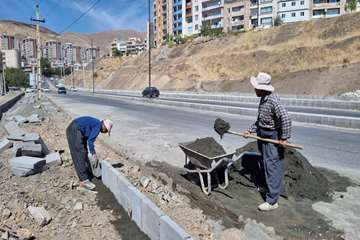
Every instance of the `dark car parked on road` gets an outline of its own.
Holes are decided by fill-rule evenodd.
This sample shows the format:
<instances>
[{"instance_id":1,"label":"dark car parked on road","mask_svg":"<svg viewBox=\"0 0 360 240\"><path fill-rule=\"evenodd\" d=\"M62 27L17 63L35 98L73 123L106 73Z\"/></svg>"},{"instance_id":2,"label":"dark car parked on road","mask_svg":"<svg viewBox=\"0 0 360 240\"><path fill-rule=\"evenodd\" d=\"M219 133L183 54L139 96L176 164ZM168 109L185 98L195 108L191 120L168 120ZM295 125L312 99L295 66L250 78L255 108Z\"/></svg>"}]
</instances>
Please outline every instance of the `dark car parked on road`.
<instances>
[{"instance_id":1,"label":"dark car parked on road","mask_svg":"<svg viewBox=\"0 0 360 240\"><path fill-rule=\"evenodd\" d=\"M64 87L59 87L58 90L58 94L66 94L67 92L66 93L66 88Z\"/></svg>"},{"instance_id":2,"label":"dark car parked on road","mask_svg":"<svg viewBox=\"0 0 360 240\"><path fill-rule=\"evenodd\" d=\"M142 95L144 97L155 98L160 96L160 94L159 90L155 87L147 87L143 90Z\"/></svg>"}]
</instances>

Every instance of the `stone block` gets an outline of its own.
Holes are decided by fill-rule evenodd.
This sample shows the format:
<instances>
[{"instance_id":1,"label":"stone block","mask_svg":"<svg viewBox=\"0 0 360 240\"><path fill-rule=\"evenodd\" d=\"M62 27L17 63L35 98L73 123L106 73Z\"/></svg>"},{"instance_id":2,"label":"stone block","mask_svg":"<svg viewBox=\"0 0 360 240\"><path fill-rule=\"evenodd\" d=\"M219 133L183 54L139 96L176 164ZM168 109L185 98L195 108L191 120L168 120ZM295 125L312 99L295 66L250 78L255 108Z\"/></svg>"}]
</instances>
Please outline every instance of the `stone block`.
<instances>
[{"instance_id":1,"label":"stone block","mask_svg":"<svg viewBox=\"0 0 360 240\"><path fill-rule=\"evenodd\" d=\"M34 207L30 206L27 208L30 213L32 217L40 226L44 226L48 224L52 219L52 218L48 212L42 207Z\"/></svg>"},{"instance_id":2,"label":"stone block","mask_svg":"<svg viewBox=\"0 0 360 240\"><path fill-rule=\"evenodd\" d=\"M4 127L9 136L18 137L19 137L23 136L26 132L18 127L18 124L14 121L9 121L11 122L7 122ZM8 139L10 139L9 137Z\"/></svg>"},{"instance_id":3,"label":"stone block","mask_svg":"<svg viewBox=\"0 0 360 240\"><path fill-rule=\"evenodd\" d=\"M39 134L35 133L25 133L22 138L21 140L25 142L32 141L40 141L40 137Z\"/></svg>"},{"instance_id":4,"label":"stone block","mask_svg":"<svg viewBox=\"0 0 360 240\"><path fill-rule=\"evenodd\" d=\"M121 206L125 209L129 208L128 207L129 201L127 195L127 190L130 185L131 187L131 183L116 169L112 167L111 171L113 171L113 173L116 177L115 183L115 187L113 191L112 191L115 197Z\"/></svg>"},{"instance_id":5,"label":"stone block","mask_svg":"<svg viewBox=\"0 0 360 240\"><path fill-rule=\"evenodd\" d=\"M104 185L108 188L109 188L109 172L111 167L112 167L110 163L106 161L102 161L101 164L102 176L101 178Z\"/></svg>"},{"instance_id":6,"label":"stone block","mask_svg":"<svg viewBox=\"0 0 360 240\"><path fill-rule=\"evenodd\" d=\"M13 146L13 143L7 139L6 138L0 141L0 153Z\"/></svg>"},{"instance_id":7,"label":"stone block","mask_svg":"<svg viewBox=\"0 0 360 240\"><path fill-rule=\"evenodd\" d=\"M39 114L33 114L31 115L26 118L27 122L32 123L36 123L41 122L41 120L38 115Z\"/></svg>"},{"instance_id":8,"label":"stone block","mask_svg":"<svg viewBox=\"0 0 360 240\"><path fill-rule=\"evenodd\" d=\"M167 239L176 240L186 240L191 238L191 236L185 232L186 231L182 228L169 217L166 215L161 217L160 218L160 240L169 240Z\"/></svg>"},{"instance_id":9,"label":"stone block","mask_svg":"<svg viewBox=\"0 0 360 240\"><path fill-rule=\"evenodd\" d=\"M10 166L13 168L18 168L35 169L33 170L41 169L45 166L46 162L45 159L41 158L31 157L26 156L22 156L20 157L16 157L11 159L10 162Z\"/></svg>"},{"instance_id":10,"label":"stone block","mask_svg":"<svg viewBox=\"0 0 360 240\"><path fill-rule=\"evenodd\" d=\"M145 197L138 189L133 186L129 186L126 192L127 192L128 202L129 203L127 209L126 209L130 216L133 221L137 224L140 229L142 229L142 203L145 198Z\"/></svg>"},{"instance_id":11,"label":"stone block","mask_svg":"<svg viewBox=\"0 0 360 240\"><path fill-rule=\"evenodd\" d=\"M43 155L48 155L50 152L47 146L41 137L39 135L39 139L34 141L37 142L35 143L41 144L42 148L42 151Z\"/></svg>"},{"instance_id":12,"label":"stone block","mask_svg":"<svg viewBox=\"0 0 360 240\"><path fill-rule=\"evenodd\" d=\"M49 154L45 157L46 163L49 166L54 166L61 165L62 163L61 157L59 153L58 152L54 152Z\"/></svg>"},{"instance_id":13,"label":"stone block","mask_svg":"<svg viewBox=\"0 0 360 240\"><path fill-rule=\"evenodd\" d=\"M26 118L21 115L15 115L14 117L13 115L13 120L14 120L19 124L21 124L27 122L27 118Z\"/></svg>"},{"instance_id":14,"label":"stone block","mask_svg":"<svg viewBox=\"0 0 360 240\"><path fill-rule=\"evenodd\" d=\"M149 236L151 240L159 240L160 238L160 218L166 214L160 209L149 199L145 197L142 202L141 207L142 215L141 219L142 227L143 232Z\"/></svg>"},{"instance_id":15,"label":"stone block","mask_svg":"<svg viewBox=\"0 0 360 240\"><path fill-rule=\"evenodd\" d=\"M42 148L41 144L37 144L34 142L25 142L25 144L24 142L20 148L19 147L21 156L42 157L43 156L42 152Z\"/></svg>"}]
</instances>

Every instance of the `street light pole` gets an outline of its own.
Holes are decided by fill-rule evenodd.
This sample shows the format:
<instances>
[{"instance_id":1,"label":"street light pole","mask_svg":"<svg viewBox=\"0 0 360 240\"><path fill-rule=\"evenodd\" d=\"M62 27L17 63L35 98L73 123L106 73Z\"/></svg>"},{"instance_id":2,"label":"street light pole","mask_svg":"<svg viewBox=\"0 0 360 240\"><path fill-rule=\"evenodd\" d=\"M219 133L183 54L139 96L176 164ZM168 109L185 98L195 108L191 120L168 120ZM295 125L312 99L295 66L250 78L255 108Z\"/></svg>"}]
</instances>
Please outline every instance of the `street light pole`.
<instances>
[{"instance_id":1,"label":"street light pole","mask_svg":"<svg viewBox=\"0 0 360 240\"><path fill-rule=\"evenodd\" d=\"M148 0L148 32L148 64L148 82L149 87L151 87L151 43L150 39L151 35L151 9L150 0Z\"/></svg>"},{"instance_id":2,"label":"street light pole","mask_svg":"<svg viewBox=\"0 0 360 240\"><path fill-rule=\"evenodd\" d=\"M91 52L92 68L92 92L94 95L95 91L95 87L94 72L94 59L93 52L94 54L93 45L93 40L91 40Z\"/></svg>"}]
</instances>

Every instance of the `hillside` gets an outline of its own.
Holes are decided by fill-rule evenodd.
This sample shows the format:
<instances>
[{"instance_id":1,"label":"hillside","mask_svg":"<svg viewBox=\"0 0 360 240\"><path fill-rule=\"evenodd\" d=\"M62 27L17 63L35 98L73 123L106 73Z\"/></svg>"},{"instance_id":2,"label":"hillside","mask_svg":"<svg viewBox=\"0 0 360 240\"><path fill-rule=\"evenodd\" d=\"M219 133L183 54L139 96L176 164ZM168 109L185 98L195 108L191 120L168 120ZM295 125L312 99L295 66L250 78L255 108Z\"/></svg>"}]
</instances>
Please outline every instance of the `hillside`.
<instances>
[{"instance_id":1,"label":"hillside","mask_svg":"<svg viewBox=\"0 0 360 240\"><path fill-rule=\"evenodd\" d=\"M99 46L102 51L107 53L109 51L111 42L116 38L122 40L126 40L130 37L138 37L144 39L147 33L140 32L133 30L117 30L105 31L91 34L87 34L73 33L72 32L66 33L62 36L55 32L47 28L43 27L41 29L41 37L43 41L52 40L59 40L64 43L69 42L84 47L89 47L91 44L91 38L94 42L94 46ZM30 24L9 20L0 20L0 33L4 33L14 35L19 38L22 39L26 37L35 37L35 26Z\"/></svg>"},{"instance_id":2,"label":"hillside","mask_svg":"<svg viewBox=\"0 0 360 240\"><path fill-rule=\"evenodd\" d=\"M359 88L360 80L360 12L329 19L290 24L266 30L254 32L248 32L215 39L199 38L180 46L171 48L163 47L154 50L152 56L152 72L153 84L164 90L226 91L252 91L248 79L259 71L266 71L273 75L275 86L279 92L294 94L325 95L332 95ZM147 55L143 55L128 59L113 72L105 72L101 75L110 77L98 78L97 83L104 81L101 85L111 89L141 89L147 84ZM103 71L97 68L97 73Z\"/></svg>"}]
</instances>

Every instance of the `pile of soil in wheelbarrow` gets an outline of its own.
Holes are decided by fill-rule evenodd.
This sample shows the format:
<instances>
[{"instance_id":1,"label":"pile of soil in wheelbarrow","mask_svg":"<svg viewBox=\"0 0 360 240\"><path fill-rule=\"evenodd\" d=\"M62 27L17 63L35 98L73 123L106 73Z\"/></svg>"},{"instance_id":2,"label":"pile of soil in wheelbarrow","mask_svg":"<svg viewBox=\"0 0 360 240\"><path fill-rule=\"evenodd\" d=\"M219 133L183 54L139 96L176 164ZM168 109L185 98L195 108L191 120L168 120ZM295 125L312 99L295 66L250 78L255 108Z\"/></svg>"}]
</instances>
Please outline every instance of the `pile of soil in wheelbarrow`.
<instances>
[{"instance_id":1,"label":"pile of soil in wheelbarrow","mask_svg":"<svg viewBox=\"0 0 360 240\"><path fill-rule=\"evenodd\" d=\"M212 157L214 157L226 154L226 152L222 146L218 143L216 142L214 138L210 137L208 137L204 138L198 139L191 143L185 146L192 150L200 153L211 158Z\"/></svg>"},{"instance_id":2,"label":"pile of soil in wheelbarrow","mask_svg":"<svg viewBox=\"0 0 360 240\"><path fill-rule=\"evenodd\" d=\"M292 196L297 200L306 198L311 200L318 201L327 201L331 200L331 196L332 192L329 181L317 168L313 167L305 157L298 151L293 149L287 148L285 151L285 158L283 159L285 168L283 196ZM237 151L241 152L246 151L254 152L258 152L257 142L251 142L243 147L237 150Z\"/></svg>"}]
</instances>

